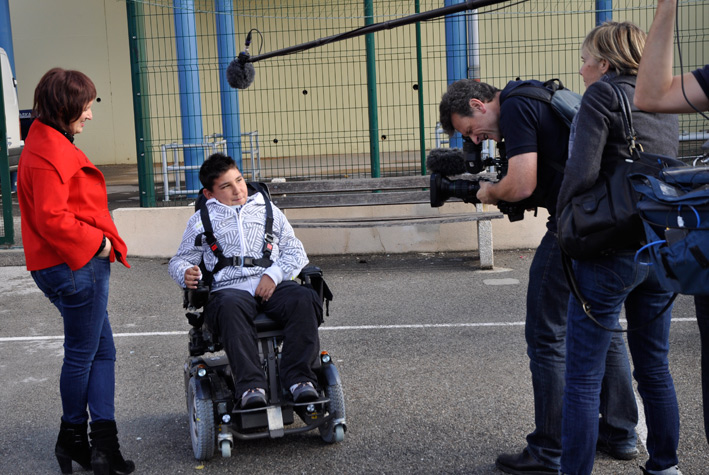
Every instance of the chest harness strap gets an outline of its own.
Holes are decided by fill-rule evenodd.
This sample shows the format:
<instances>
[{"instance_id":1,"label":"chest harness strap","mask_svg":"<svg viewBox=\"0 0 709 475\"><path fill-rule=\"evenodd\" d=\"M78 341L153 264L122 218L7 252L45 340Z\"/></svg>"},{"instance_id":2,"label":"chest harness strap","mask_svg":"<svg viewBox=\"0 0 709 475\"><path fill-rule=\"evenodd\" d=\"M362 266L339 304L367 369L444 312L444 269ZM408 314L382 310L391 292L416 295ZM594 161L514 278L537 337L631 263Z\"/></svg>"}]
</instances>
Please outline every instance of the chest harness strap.
<instances>
[{"instance_id":1,"label":"chest harness strap","mask_svg":"<svg viewBox=\"0 0 709 475\"><path fill-rule=\"evenodd\" d=\"M205 201L200 204L199 209L202 223L204 228L204 232L197 236L195 242L195 246L202 246L201 236L204 236L205 240L217 259L217 263L211 272L207 270L203 259L199 266L202 272L203 278L205 285L211 286L214 275L227 266L260 267L267 268L274 264L270 258L273 248L274 235L273 234L273 212L271 202L266 191L257 183L252 182L249 185L262 194L264 198L266 207L266 214L264 243L262 249L262 257L258 258L254 257L225 256L222 248L216 239L214 235L213 229Z\"/></svg>"}]
</instances>

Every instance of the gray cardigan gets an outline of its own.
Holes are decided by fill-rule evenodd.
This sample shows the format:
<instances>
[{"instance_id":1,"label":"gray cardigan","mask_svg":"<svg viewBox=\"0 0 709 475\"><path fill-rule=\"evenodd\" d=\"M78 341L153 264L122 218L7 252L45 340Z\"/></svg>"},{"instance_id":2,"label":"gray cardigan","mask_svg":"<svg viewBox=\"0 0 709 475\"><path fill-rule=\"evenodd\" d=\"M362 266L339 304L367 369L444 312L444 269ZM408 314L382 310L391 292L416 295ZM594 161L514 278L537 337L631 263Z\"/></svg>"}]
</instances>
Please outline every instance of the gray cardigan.
<instances>
[{"instance_id":1,"label":"gray cardigan","mask_svg":"<svg viewBox=\"0 0 709 475\"><path fill-rule=\"evenodd\" d=\"M678 119L676 115L654 114L639 110L633 105L636 77L609 74L588 87L583 97L580 108L572 126L572 144L566 164L557 204L557 217L572 197L591 187L598 178L601 167L606 163L619 157L626 158L630 156L622 122L619 103L609 81L617 83L628 97L632 108L632 118L638 141L646 152L676 157L678 152L679 132Z\"/></svg>"}]
</instances>

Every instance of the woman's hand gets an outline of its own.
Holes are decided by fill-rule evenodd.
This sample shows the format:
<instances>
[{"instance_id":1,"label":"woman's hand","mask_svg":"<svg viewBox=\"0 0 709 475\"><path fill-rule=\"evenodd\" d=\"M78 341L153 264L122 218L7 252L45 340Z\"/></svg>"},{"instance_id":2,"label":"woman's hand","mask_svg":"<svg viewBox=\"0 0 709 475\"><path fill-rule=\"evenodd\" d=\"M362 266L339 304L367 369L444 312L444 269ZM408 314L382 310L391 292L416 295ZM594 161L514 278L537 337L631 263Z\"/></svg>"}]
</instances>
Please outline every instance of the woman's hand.
<instances>
[{"instance_id":1,"label":"woman's hand","mask_svg":"<svg viewBox=\"0 0 709 475\"><path fill-rule=\"evenodd\" d=\"M102 258L108 258L110 255L110 253L112 246L110 239L106 238L106 244L103 249L98 255L97 257Z\"/></svg>"}]
</instances>

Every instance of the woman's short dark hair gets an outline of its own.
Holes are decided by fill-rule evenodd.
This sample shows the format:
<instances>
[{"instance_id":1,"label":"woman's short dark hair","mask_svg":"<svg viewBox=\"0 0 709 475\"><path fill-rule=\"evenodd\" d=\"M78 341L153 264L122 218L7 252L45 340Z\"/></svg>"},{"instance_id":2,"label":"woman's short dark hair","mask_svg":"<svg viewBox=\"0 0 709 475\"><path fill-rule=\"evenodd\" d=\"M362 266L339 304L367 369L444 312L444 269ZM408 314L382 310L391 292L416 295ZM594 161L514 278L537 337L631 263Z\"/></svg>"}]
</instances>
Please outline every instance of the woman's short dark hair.
<instances>
[{"instance_id":1,"label":"woman's short dark hair","mask_svg":"<svg viewBox=\"0 0 709 475\"><path fill-rule=\"evenodd\" d=\"M207 158L201 166L199 172L199 179L203 187L211 192L213 187L214 181L222 175L231 169L238 169L238 168L234 160L230 157L221 153L214 153Z\"/></svg>"},{"instance_id":2,"label":"woman's short dark hair","mask_svg":"<svg viewBox=\"0 0 709 475\"><path fill-rule=\"evenodd\" d=\"M36 117L46 124L70 133L69 125L80 118L88 104L96 98L96 89L94 83L83 73L78 71L59 68L52 68L40 80L35 90L33 107Z\"/></svg>"}]
</instances>

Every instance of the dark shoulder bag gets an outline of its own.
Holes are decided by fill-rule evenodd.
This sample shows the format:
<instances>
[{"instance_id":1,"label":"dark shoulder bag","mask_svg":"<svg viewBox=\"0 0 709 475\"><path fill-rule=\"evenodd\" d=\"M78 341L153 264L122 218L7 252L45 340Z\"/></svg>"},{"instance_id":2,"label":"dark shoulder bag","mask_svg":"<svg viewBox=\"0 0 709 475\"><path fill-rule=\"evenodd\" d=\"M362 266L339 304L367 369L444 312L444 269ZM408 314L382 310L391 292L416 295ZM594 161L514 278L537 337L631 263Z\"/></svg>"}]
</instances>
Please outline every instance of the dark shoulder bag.
<instances>
[{"instance_id":1,"label":"dark shoulder bag","mask_svg":"<svg viewBox=\"0 0 709 475\"><path fill-rule=\"evenodd\" d=\"M637 174L656 176L664 168L670 166L681 166L682 162L676 159L643 151L642 146L636 142L636 135L633 127L630 103L626 94L617 84L610 82L621 106L621 115L630 152L628 159L619 157L608 166L602 167L596 182L592 187L577 195L563 208L558 219L558 235L560 246L567 255L578 260L590 259L622 249L637 249L640 243L644 241L644 230L637 211L638 194L631 185L627 176Z\"/></svg>"}]
</instances>

